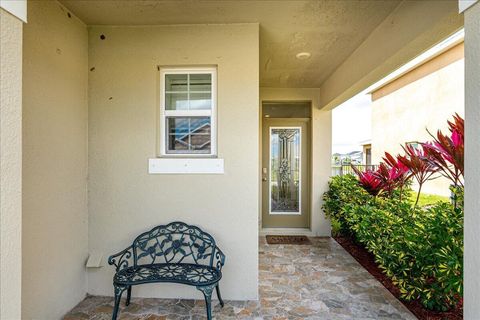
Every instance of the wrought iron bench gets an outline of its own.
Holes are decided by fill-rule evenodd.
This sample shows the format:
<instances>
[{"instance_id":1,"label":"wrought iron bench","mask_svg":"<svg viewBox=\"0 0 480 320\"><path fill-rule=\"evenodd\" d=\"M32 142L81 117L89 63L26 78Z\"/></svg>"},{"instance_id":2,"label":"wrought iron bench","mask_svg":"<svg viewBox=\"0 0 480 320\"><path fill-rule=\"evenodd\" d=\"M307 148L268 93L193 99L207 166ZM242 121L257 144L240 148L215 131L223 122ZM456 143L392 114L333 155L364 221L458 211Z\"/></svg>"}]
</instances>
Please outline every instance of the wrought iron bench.
<instances>
[{"instance_id":1,"label":"wrought iron bench","mask_svg":"<svg viewBox=\"0 0 480 320\"><path fill-rule=\"evenodd\" d=\"M129 247L116 254L109 257L108 264L116 266L116 272L113 278L115 301L112 317L113 320L117 318L121 296L127 290L126 307L130 302L132 286L148 283L170 282L194 286L203 293L205 299L207 316L208 320L212 319L211 300L213 289L215 289L221 306L225 306L220 293L219 282L222 276L221 270L225 262L225 256L217 246L213 237L195 226L188 225L182 222L173 222L167 225L160 225L138 236Z\"/></svg>"}]
</instances>

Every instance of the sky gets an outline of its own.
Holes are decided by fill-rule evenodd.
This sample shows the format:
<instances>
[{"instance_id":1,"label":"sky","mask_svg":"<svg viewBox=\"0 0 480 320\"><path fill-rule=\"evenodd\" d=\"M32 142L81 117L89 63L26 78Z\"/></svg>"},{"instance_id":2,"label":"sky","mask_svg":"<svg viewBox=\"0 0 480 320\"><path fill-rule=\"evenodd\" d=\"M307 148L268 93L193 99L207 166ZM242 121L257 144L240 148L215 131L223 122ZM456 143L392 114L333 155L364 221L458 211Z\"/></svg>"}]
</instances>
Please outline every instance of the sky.
<instances>
[{"instance_id":1,"label":"sky","mask_svg":"<svg viewBox=\"0 0 480 320\"><path fill-rule=\"evenodd\" d=\"M332 149L332 153L339 153L343 154L353 151L362 150L360 143L371 139L371 103L371 95L363 93L352 98L339 106L332 111L332 122L333 126L332 135L332 141L333 145Z\"/></svg>"}]
</instances>

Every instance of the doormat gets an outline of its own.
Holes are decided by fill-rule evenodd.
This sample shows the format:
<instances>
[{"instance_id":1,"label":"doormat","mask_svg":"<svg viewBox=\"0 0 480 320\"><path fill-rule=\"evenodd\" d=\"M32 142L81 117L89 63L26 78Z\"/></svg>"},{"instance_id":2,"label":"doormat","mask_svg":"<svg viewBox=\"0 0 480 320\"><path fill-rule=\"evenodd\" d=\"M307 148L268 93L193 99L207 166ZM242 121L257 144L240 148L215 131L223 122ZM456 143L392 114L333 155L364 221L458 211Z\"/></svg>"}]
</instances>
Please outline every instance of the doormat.
<instances>
[{"instance_id":1,"label":"doormat","mask_svg":"<svg viewBox=\"0 0 480 320\"><path fill-rule=\"evenodd\" d=\"M307 236L284 235L283 235L267 235L266 238L268 244L284 244L303 245L310 245L311 243Z\"/></svg>"}]
</instances>

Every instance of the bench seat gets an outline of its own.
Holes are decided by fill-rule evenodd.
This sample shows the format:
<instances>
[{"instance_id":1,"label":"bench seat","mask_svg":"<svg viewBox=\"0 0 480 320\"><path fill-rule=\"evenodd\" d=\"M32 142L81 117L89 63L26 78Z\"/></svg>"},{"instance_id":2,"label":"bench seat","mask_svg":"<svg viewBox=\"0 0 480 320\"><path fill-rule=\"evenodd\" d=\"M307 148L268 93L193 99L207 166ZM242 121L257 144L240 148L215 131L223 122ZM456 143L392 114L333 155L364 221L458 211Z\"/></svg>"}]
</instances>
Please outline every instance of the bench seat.
<instances>
[{"instance_id":1,"label":"bench seat","mask_svg":"<svg viewBox=\"0 0 480 320\"><path fill-rule=\"evenodd\" d=\"M145 283L162 282L170 282L198 286L198 285L203 286L216 283L222 278L221 271L213 267L204 265L198 265L182 263L158 263L160 264L143 265L135 267L128 267L118 272L114 277L114 283L120 285L133 285Z\"/></svg>"},{"instance_id":2,"label":"bench seat","mask_svg":"<svg viewBox=\"0 0 480 320\"><path fill-rule=\"evenodd\" d=\"M199 228L182 222L177 221L164 225L160 225L136 237L131 245L108 258L108 264L115 266L115 273L113 281L115 299L112 315L112 320L117 319L121 297L125 290L127 294L125 305L129 306L133 286L149 283L174 283L193 286L203 293L206 305L207 320L212 320L212 311L211 300L212 292L215 290L221 307L225 306L220 293L219 281L222 277L222 268L225 262L225 256L216 243L213 237Z\"/></svg>"}]
</instances>

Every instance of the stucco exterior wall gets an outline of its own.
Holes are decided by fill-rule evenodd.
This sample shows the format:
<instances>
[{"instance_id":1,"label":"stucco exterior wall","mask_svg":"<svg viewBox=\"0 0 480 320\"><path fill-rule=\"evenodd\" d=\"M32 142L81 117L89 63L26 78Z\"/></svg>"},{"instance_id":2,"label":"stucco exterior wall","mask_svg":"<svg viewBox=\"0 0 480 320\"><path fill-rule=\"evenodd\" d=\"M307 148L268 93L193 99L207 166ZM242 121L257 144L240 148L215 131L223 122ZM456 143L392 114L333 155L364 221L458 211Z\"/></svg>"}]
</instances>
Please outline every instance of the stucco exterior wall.
<instances>
[{"instance_id":1,"label":"stucco exterior wall","mask_svg":"<svg viewBox=\"0 0 480 320\"><path fill-rule=\"evenodd\" d=\"M260 89L260 107L263 101L310 101L312 105L311 136L311 179L312 183L311 188L311 210L312 214L311 221L311 227L312 235L317 236L330 236L331 230L330 223L326 218L321 208L322 204L322 196L324 192L328 190L328 182L331 172L332 126L332 112L329 110L323 110L319 109L320 90L315 88L266 88L264 87ZM259 195L260 202L262 198L260 193Z\"/></svg>"},{"instance_id":2,"label":"stucco exterior wall","mask_svg":"<svg viewBox=\"0 0 480 320\"><path fill-rule=\"evenodd\" d=\"M465 133L466 140L465 145L465 215L464 224L465 228L464 281L464 319L471 320L478 319L480 312L480 279L478 271L480 267L480 234L479 230L480 224L480 199L479 195L480 185L480 169L477 162L480 157L480 75L480 1L465 11L465 64L466 68L465 79L465 103L466 110Z\"/></svg>"},{"instance_id":3,"label":"stucco exterior wall","mask_svg":"<svg viewBox=\"0 0 480 320\"><path fill-rule=\"evenodd\" d=\"M372 164L378 164L386 151L395 155L403 152L401 145L407 142L417 141L422 142L432 140L426 129L435 134L437 129L447 132L448 128L447 122L455 112L464 116L464 58L455 62L378 99L372 102ZM450 196L449 181L443 177L425 183L422 192Z\"/></svg>"},{"instance_id":4,"label":"stucco exterior wall","mask_svg":"<svg viewBox=\"0 0 480 320\"><path fill-rule=\"evenodd\" d=\"M23 82L23 218L22 319L58 319L84 298L87 291L85 262L88 255L87 220L87 136L88 34L86 26L72 14L68 15L67 10L56 1L29 1L28 6L29 20L24 29Z\"/></svg>"},{"instance_id":5,"label":"stucco exterior wall","mask_svg":"<svg viewBox=\"0 0 480 320\"><path fill-rule=\"evenodd\" d=\"M0 134L0 168L1 172L0 189L0 294L0 319L21 319L21 240L22 214L21 203L22 147L21 143L22 115L22 21L0 8Z\"/></svg>"},{"instance_id":6,"label":"stucco exterior wall","mask_svg":"<svg viewBox=\"0 0 480 320\"><path fill-rule=\"evenodd\" d=\"M227 257L222 284L222 292L226 299L256 299L258 292L258 220L259 139L258 119L259 79L259 24L233 24L229 25L195 25L128 27L94 26L89 28L89 68L96 68L90 72L89 83L89 249L104 254L104 263L108 256L128 246L137 235L157 225L177 220L197 225L214 236ZM159 97L159 76L158 65L171 66L182 65L218 65L218 157L225 160L225 173L218 175L148 175L148 159L156 156ZM133 296L149 297L202 298L201 293L191 287L168 284L133 287ZM113 296L112 279L114 271L111 266L88 270L88 293ZM105 40L99 38L103 33Z\"/></svg>"}]
</instances>

